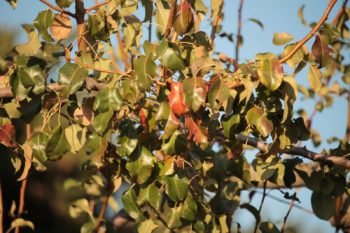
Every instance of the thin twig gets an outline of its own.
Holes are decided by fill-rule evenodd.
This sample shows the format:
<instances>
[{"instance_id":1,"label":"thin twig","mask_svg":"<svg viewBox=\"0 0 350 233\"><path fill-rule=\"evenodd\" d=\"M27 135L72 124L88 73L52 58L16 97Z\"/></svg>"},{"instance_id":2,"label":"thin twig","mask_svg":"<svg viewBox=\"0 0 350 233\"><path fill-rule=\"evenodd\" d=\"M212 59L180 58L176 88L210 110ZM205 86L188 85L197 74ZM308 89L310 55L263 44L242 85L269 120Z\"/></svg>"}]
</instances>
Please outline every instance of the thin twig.
<instances>
[{"instance_id":1,"label":"thin twig","mask_svg":"<svg viewBox=\"0 0 350 233\"><path fill-rule=\"evenodd\" d=\"M51 8L52 9L65 14L70 16L74 18L76 18L76 15L68 11L66 11L61 8L57 6L53 5L46 0L38 0L40 1Z\"/></svg>"},{"instance_id":2,"label":"thin twig","mask_svg":"<svg viewBox=\"0 0 350 233\"><path fill-rule=\"evenodd\" d=\"M347 127L346 129L344 141L347 143L349 142L350 136L350 87L349 85L348 98L348 106L347 121Z\"/></svg>"},{"instance_id":3,"label":"thin twig","mask_svg":"<svg viewBox=\"0 0 350 233\"><path fill-rule=\"evenodd\" d=\"M26 188L28 179L28 176L22 181L20 190L19 205L18 209L17 218L20 218L22 215L24 211L25 199ZM27 141L30 140L31 136L31 126L30 124L26 124L26 139ZM15 228L15 233L19 233L20 232L20 228L18 227Z\"/></svg>"},{"instance_id":4,"label":"thin twig","mask_svg":"<svg viewBox=\"0 0 350 233\"><path fill-rule=\"evenodd\" d=\"M241 45L241 43L239 43L243 40L241 40L242 34L241 36L242 20L242 12L244 1L245 0L240 0L240 2L238 12L238 25L236 41L235 56L237 63L239 60L239 49Z\"/></svg>"},{"instance_id":5,"label":"thin twig","mask_svg":"<svg viewBox=\"0 0 350 233\"><path fill-rule=\"evenodd\" d=\"M267 180L265 180L264 183L263 189L263 193L259 209L258 210L258 214L260 215L263 205L264 202L266 197L266 190ZM260 223L261 218L259 217L256 221L255 227L254 229L254 233L256 233L259 225Z\"/></svg>"},{"instance_id":6,"label":"thin twig","mask_svg":"<svg viewBox=\"0 0 350 233\"><path fill-rule=\"evenodd\" d=\"M342 156L338 156L326 155L310 151L307 148L303 147L293 147L291 148L280 151L280 153L282 153L294 155L298 155L311 160L322 163L331 165L335 165L349 169L350 169L350 160ZM270 144L265 143L259 139L245 136L245 135L240 134L236 134L236 139L242 143L252 146L258 149L262 152L264 153L268 152L268 151Z\"/></svg>"},{"instance_id":7,"label":"thin twig","mask_svg":"<svg viewBox=\"0 0 350 233\"><path fill-rule=\"evenodd\" d=\"M100 7L108 4L109 2L110 1L106 1L104 2L98 3L95 5L91 7L85 9L86 14L87 13L90 13L91 11L96 9Z\"/></svg>"},{"instance_id":8,"label":"thin twig","mask_svg":"<svg viewBox=\"0 0 350 233\"><path fill-rule=\"evenodd\" d=\"M294 205L295 200L293 198L290 204L289 208L284 218L283 224L281 229L281 233L285 233L284 232L286 225L287 220L292 209Z\"/></svg>"},{"instance_id":9,"label":"thin twig","mask_svg":"<svg viewBox=\"0 0 350 233\"><path fill-rule=\"evenodd\" d=\"M125 67L125 70L128 70L130 67L130 65L128 61L128 57L125 46L124 42L121 36L119 30L118 32L117 30L116 35L118 42L118 44L120 48L122 59L123 62Z\"/></svg>"},{"instance_id":10,"label":"thin twig","mask_svg":"<svg viewBox=\"0 0 350 233\"><path fill-rule=\"evenodd\" d=\"M325 22L327 19L329 14L337 1L338 0L331 0L327 8L322 17L313 29L300 41L294 47L288 54L279 60L280 63L284 63L290 59L305 43L311 39Z\"/></svg>"},{"instance_id":11,"label":"thin twig","mask_svg":"<svg viewBox=\"0 0 350 233\"><path fill-rule=\"evenodd\" d=\"M98 230L102 224L102 222L103 220L107 209L110 196L109 192L106 196L102 206L102 208L99 214L95 229L96 232L98 232Z\"/></svg>"},{"instance_id":12,"label":"thin twig","mask_svg":"<svg viewBox=\"0 0 350 233\"><path fill-rule=\"evenodd\" d=\"M3 228L4 230L3 225L3 208L2 193L2 185L0 180L0 233L3 233Z\"/></svg>"},{"instance_id":13,"label":"thin twig","mask_svg":"<svg viewBox=\"0 0 350 233\"><path fill-rule=\"evenodd\" d=\"M348 2L348 0L345 0L343 3L342 7L340 9L336 15L334 19L333 19L331 24L334 26L337 24L339 18L343 15L346 10L346 6Z\"/></svg>"},{"instance_id":14,"label":"thin twig","mask_svg":"<svg viewBox=\"0 0 350 233\"><path fill-rule=\"evenodd\" d=\"M217 26L222 16L222 10L224 2L224 0L222 0L220 5L219 8L218 12L215 18L212 23L212 29L210 37L210 41L211 47L214 47L215 33L216 35Z\"/></svg>"},{"instance_id":15,"label":"thin twig","mask_svg":"<svg viewBox=\"0 0 350 233\"><path fill-rule=\"evenodd\" d=\"M171 7L168 20L167 23L164 34L164 38L165 36L166 38L170 35L171 29L173 25L174 20L177 7L177 0L172 0Z\"/></svg>"}]
</instances>

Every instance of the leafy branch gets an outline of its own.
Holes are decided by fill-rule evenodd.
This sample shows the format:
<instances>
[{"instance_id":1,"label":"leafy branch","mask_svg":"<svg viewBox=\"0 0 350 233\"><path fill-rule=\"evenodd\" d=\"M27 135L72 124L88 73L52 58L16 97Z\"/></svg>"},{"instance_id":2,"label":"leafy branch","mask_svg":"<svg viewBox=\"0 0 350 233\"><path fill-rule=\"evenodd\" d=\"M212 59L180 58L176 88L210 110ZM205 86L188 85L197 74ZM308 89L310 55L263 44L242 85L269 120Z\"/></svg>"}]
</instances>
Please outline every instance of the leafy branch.
<instances>
[{"instance_id":1,"label":"leafy branch","mask_svg":"<svg viewBox=\"0 0 350 233\"><path fill-rule=\"evenodd\" d=\"M284 153L294 155L298 155L309 159L315 161L331 165L335 165L349 169L350 169L350 162L347 158L343 157L328 155L324 155L319 153L313 152L309 150L304 147L292 147L292 148L281 151L281 153ZM240 134L236 134L236 139L242 143L245 143L258 149L263 153L267 153L271 144L267 144L262 141L259 139L251 137L247 137L247 136Z\"/></svg>"},{"instance_id":2,"label":"leafy branch","mask_svg":"<svg viewBox=\"0 0 350 233\"><path fill-rule=\"evenodd\" d=\"M43 3L52 9L65 14L70 16L74 18L76 18L76 14L72 13L68 11L66 11L59 7L51 4L51 3L46 0L38 0Z\"/></svg>"},{"instance_id":3,"label":"leafy branch","mask_svg":"<svg viewBox=\"0 0 350 233\"><path fill-rule=\"evenodd\" d=\"M293 55L304 45L304 44L312 38L325 22L327 20L328 16L335 4L336 4L337 0L331 0L326 10L323 15L319 21L307 35L295 45L293 49L286 55L279 60L280 63L284 63L294 56Z\"/></svg>"}]
</instances>

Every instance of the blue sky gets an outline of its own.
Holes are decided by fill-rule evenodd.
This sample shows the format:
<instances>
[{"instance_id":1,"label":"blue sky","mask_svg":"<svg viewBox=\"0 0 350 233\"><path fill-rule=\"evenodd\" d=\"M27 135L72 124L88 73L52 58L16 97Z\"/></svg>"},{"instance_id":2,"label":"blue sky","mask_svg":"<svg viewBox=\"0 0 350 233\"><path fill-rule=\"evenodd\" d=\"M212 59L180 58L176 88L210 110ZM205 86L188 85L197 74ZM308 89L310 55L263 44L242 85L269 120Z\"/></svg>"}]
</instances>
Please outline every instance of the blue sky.
<instances>
[{"instance_id":1,"label":"blue sky","mask_svg":"<svg viewBox=\"0 0 350 233\"><path fill-rule=\"evenodd\" d=\"M303 4L305 4L304 12L305 18L308 22L318 21L328 4L329 0L245 0L243 11L243 23L242 34L244 38L244 42L243 46L240 50L240 62L254 59L256 53L263 52L270 52L278 54L283 51L283 47L272 45L272 37L274 32L287 32L293 35L297 39L301 39L309 32L309 28L302 25L297 15L298 8ZM333 107L317 114L314 119L313 126L320 132L322 139L326 139L332 136L343 137L345 132L346 125L347 105L346 99L342 98L335 98ZM47 8L37 0L19 0L18 7L15 11L3 0L0 3L0 27L4 27L9 29L20 30L19 25L23 23L31 23L39 11ZM304 226L299 232L332 232L334 231L328 222L317 219L316 217L297 209L293 209L289 218L289 222ZM224 8L224 16L223 31L236 33L237 29L237 12L239 0L226 0ZM288 208L288 205L282 204L268 198L262 211L274 222L281 221ZM223 52L232 57L234 56L234 44L225 39L220 39L218 36L215 44L218 51ZM254 224L253 217L248 213L240 210L236 220L246 222L242 225L245 230L244 225ZM302 107L309 113L313 111L316 100L309 100L302 102L298 102L295 110ZM310 202L310 192L303 190L299 190L302 203L306 208L311 209ZM297 82L308 85L305 72L302 73L296 77ZM264 30L248 20L250 18L258 18L264 25ZM340 7L343 1L339 0L330 15L330 19L333 19L335 14ZM206 31L210 31L210 27L208 20L202 24L202 29ZM25 41L25 37L22 32L18 38L18 41ZM256 203L260 202L261 195L256 193L255 198ZM278 191L272 191L273 195L283 197ZM88 6L93 4L94 0L86 0ZM322 148L329 148L328 143L323 143ZM307 45L310 49L313 39ZM310 143L305 143L308 147L312 148ZM210 1L204 0L207 4ZM50 0L53 4L55 0Z\"/></svg>"}]
</instances>

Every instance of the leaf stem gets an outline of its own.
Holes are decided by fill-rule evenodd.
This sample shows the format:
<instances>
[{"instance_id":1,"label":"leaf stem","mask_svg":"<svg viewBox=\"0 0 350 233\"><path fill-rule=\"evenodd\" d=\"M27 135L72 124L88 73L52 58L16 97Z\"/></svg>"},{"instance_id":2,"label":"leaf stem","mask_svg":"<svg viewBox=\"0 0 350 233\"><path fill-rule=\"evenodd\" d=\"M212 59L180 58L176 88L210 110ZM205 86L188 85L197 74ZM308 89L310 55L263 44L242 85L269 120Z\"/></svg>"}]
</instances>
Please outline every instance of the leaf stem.
<instances>
[{"instance_id":1,"label":"leaf stem","mask_svg":"<svg viewBox=\"0 0 350 233\"><path fill-rule=\"evenodd\" d=\"M28 176L22 181L20 190L19 205L18 209L17 218L20 218L22 215L24 211L25 199L26 188L27 184ZM26 140L28 141L31 137L31 128L30 124L27 123L26 126ZM15 228L15 233L19 233L20 232L20 228L18 227Z\"/></svg>"},{"instance_id":2,"label":"leaf stem","mask_svg":"<svg viewBox=\"0 0 350 233\"><path fill-rule=\"evenodd\" d=\"M65 14L70 16L74 18L76 18L76 15L68 11L66 11L61 8L57 6L53 5L46 0L38 0L43 3L52 9Z\"/></svg>"},{"instance_id":3,"label":"leaf stem","mask_svg":"<svg viewBox=\"0 0 350 233\"><path fill-rule=\"evenodd\" d=\"M110 193L107 193L107 194L104 201L102 205L102 208L99 214L95 229L96 232L98 232L98 230L102 224L102 222L104 218L108 205L108 204L110 197Z\"/></svg>"},{"instance_id":4,"label":"leaf stem","mask_svg":"<svg viewBox=\"0 0 350 233\"><path fill-rule=\"evenodd\" d=\"M338 0L331 0L326 10L323 15L319 21L311 31L301 40L300 40L288 54L279 60L280 63L284 63L290 59L305 43L311 39L325 22L327 19L329 14L337 1Z\"/></svg>"},{"instance_id":5,"label":"leaf stem","mask_svg":"<svg viewBox=\"0 0 350 233\"><path fill-rule=\"evenodd\" d=\"M287 220L292 209L294 205L295 200L293 198L290 204L289 208L284 218L283 224L281 229L281 233L285 233L284 232L286 225Z\"/></svg>"},{"instance_id":6,"label":"leaf stem","mask_svg":"<svg viewBox=\"0 0 350 233\"><path fill-rule=\"evenodd\" d=\"M235 56L236 61L238 62L239 60L239 49L241 45L241 41L242 34L241 36L242 20L242 12L244 1L245 0L240 0L240 2L238 12L238 25L236 41Z\"/></svg>"},{"instance_id":7,"label":"leaf stem","mask_svg":"<svg viewBox=\"0 0 350 233\"><path fill-rule=\"evenodd\" d=\"M264 183L263 189L263 193L259 209L258 208L259 217L260 215L263 205L264 202L266 197L266 192L267 180L265 180ZM260 223L261 218L260 216L256 221L255 227L254 229L254 233L256 233L259 225Z\"/></svg>"},{"instance_id":8,"label":"leaf stem","mask_svg":"<svg viewBox=\"0 0 350 233\"><path fill-rule=\"evenodd\" d=\"M100 7L108 4L109 2L110 1L106 1L104 2L98 3L95 5L91 7L85 9L86 14L87 13L90 13L91 11L96 9Z\"/></svg>"}]
</instances>

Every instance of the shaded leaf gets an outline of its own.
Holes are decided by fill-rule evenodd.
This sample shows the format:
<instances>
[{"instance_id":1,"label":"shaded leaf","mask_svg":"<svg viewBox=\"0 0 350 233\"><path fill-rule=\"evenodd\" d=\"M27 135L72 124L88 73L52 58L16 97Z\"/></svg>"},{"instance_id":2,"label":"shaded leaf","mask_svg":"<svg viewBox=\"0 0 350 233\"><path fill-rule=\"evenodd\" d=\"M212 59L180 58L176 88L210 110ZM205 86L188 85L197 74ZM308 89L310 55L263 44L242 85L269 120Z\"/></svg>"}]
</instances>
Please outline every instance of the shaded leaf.
<instances>
[{"instance_id":1,"label":"shaded leaf","mask_svg":"<svg viewBox=\"0 0 350 233\"><path fill-rule=\"evenodd\" d=\"M62 93L67 96L73 94L79 90L83 84L85 79L88 75L88 73L86 69L79 66L79 65L71 63L66 63L60 68L58 78L58 83L62 85L66 85Z\"/></svg>"},{"instance_id":2,"label":"shaded leaf","mask_svg":"<svg viewBox=\"0 0 350 233\"><path fill-rule=\"evenodd\" d=\"M137 204L136 199L136 194L134 189L132 188L131 188L126 192L124 193L121 199L125 209L129 215L131 217L137 220L143 220L144 218L143 214L142 213Z\"/></svg>"},{"instance_id":3,"label":"shaded leaf","mask_svg":"<svg viewBox=\"0 0 350 233\"><path fill-rule=\"evenodd\" d=\"M180 178L176 175L174 176L165 176L164 178L164 182L166 186L166 187L165 191L169 198L175 202L184 200L185 196L186 197L189 187L189 182L187 178L186 177Z\"/></svg>"},{"instance_id":4,"label":"shaded leaf","mask_svg":"<svg viewBox=\"0 0 350 233\"><path fill-rule=\"evenodd\" d=\"M154 165L154 158L153 154L144 147L141 148L138 157L136 160L127 162L126 167L127 171L128 170L131 177L135 178L138 184L142 184L146 182L150 176L152 172Z\"/></svg>"},{"instance_id":5,"label":"shaded leaf","mask_svg":"<svg viewBox=\"0 0 350 233\"><path fill-rule=\"evenodd\" d=\"M140 56L135 62L135 70L138 83L139 81L140 86L142 89L146 89L150 88L151 84L153 83L152 79L156 74L156 69L157 67L155 63L152 58L152 54L147 56Z\"/></svg>"},{"instance_id":6,"label":"shaded leaf","mask_svg":"<svg viewBox=\"0 0 350 233\"><path fill-rule=\"evenodd\" d=\"M313 211L317 217L324 220L328 220L335 214L336 206L336 202L335 198L329 195L325 195L321 193L315 192L313 192L311 198L311 202Z\"/></svg>"},{"instance_id":7,"label":"shaded leaf","mask_svg":"<svg viewBox=\"0 0 350 233\"><path fill-rule=\"evenodd\" d=\"M268 89L272 91L274 91L281 85L283 78L283 70L282 66L278 60L279 59L266 59L258 61L258 73L260 82Z\"/></svg>"},{"instance_id":8,"label":"shaded leaf","mask_svg":"<svg viewBox=\"0 0 350 233\"><path fill-rule=\"evenodd\" d=\"M48 10L41 11L37 16L34 22L34 25L38 30L43 39L48 42L52 42L53 40L49 34L47 30L50 27L54 20L54 16L51 10L50 9L46 9Z\"/></svg>"},{"instance_id":9,"label":"shaded leaf","mask_svg":"<svg viewBox=\"0 0 350 233\"><path fill-rule=\"evenodd\" d=\"M65 154L71 150L70 145L65 135L63 128L59 125L53 132L51 136L48 139L46 149L46 154L48 159L51 160L55 160L59 159L65 155Z\"/></svg>"}]
</instances>

